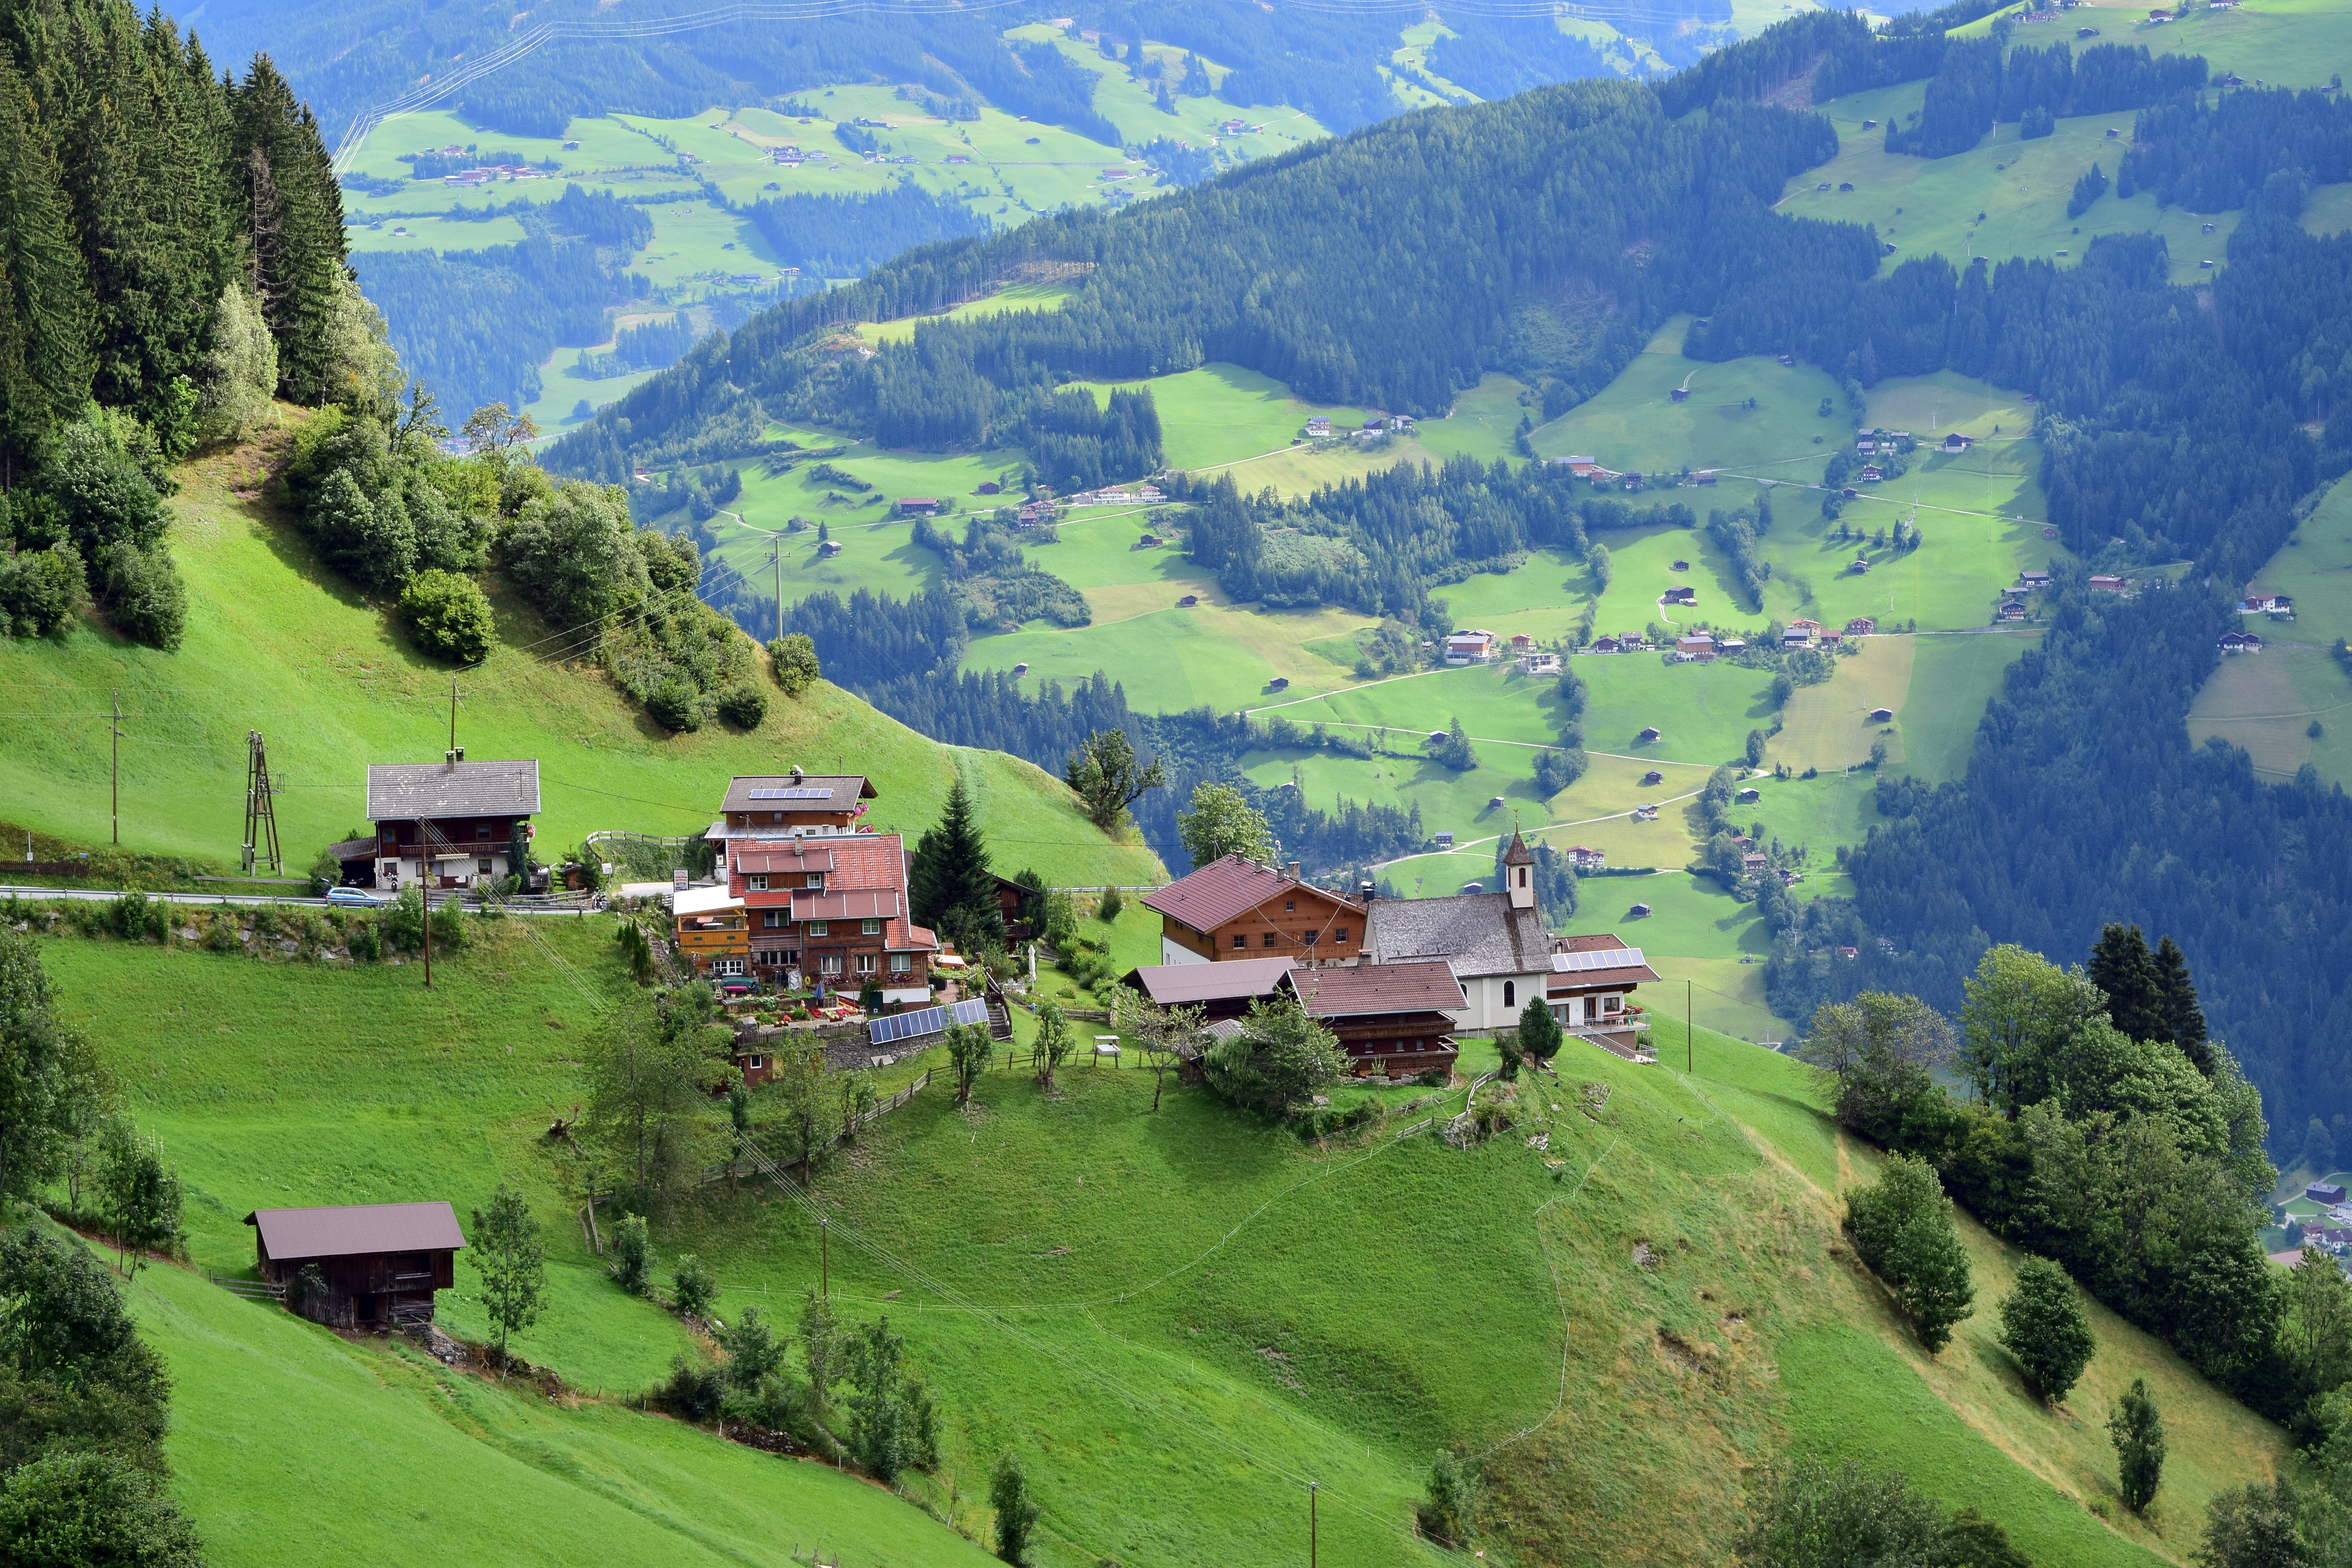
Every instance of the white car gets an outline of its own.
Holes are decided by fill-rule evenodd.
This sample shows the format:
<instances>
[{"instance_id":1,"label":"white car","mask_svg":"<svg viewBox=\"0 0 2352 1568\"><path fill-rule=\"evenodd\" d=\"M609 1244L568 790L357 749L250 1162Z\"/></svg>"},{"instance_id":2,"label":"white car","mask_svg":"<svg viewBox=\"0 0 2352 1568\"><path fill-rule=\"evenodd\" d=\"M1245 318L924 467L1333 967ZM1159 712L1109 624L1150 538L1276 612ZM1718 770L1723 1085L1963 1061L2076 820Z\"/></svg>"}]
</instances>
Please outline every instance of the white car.
<instances>
[{"instance_id":1,"label":"white car","mask_svg":"<svg viewBox=\"0 0 2352 1568\"><path fill-rule=\"evenodd\" d=\"M366 889L355 887L339 886L330 889L326 895L326 901L333 905L345 905L363 907L383 907L390 905L394 900Z\"/></svg>"}]
</instances>

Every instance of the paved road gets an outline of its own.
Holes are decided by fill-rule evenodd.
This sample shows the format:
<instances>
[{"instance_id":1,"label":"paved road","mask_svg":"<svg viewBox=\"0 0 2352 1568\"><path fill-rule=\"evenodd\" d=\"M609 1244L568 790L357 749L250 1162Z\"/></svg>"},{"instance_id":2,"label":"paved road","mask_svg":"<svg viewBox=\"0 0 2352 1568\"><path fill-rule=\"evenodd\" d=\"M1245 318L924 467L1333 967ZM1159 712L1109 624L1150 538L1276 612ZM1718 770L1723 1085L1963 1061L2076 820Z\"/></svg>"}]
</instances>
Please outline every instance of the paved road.
<instances>
[{"instance_id":1,"label":"paved road","mask_svg":"<svg viewBox=\"0 0 2352 1568\"><path fill-rule=\"evenodd\" d=\"M236 893L193 893L168 891L145 891L148 899L167 903L199 906L231 905L244 907L272 905L324 909L331 906L326 899L303 896L286 897ZM129 889L0 885L0 897L17 896L31 899L108 901L120 898ZM559 915L582 913L593 907L583 901L551 904L509 901L503 906L509 913ZM455 895L442 894L434 899L436 906L449 902ZM366 906L343 905L331 907L362 908Z\"/></svg>"}]
</instances>

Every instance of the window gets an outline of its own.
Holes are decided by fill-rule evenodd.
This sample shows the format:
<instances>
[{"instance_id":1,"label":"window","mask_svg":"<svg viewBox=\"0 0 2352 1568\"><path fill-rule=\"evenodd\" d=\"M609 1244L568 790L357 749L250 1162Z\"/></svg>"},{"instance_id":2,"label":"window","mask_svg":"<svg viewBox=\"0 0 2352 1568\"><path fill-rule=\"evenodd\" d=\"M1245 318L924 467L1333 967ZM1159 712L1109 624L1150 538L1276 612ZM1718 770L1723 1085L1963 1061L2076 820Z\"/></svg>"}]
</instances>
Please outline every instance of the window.
<instances>
[{"instance_id":1,"label":"window","mask_svg":"<svg viewBox=\"0 0 2352 1568\"><path fill-rule=\"evenodd\" d=\"M782 928L786 924L785 915L786 911L776 910L761 910L762 929L774 930Z\"/></svg>"},{"instance_id":2,"label":"window","mask_svg":"<svg viewBox=\"0 0 2352 1568\"><path fill-rule=\"evenodd\" d=\"M1295 900L1286 900L1284 908L1286 913L1295 912L1296 909L1296 905Z\"/></svg>"},{"instance_id":3,"label":"window","mask_svg":"<svg viewBox=\"0 0 2352 1568\"><path fill-rule=\"evenodd\" d=\"M1612 995L1601 999L1601 1009L1604 1013L1614 1014L1621 1010L1622 997Z\"/></svg>"},{"instance_id":4,"label":"window","mask_svg":"<svg viewBox=\"0 0 2352 1568\"><path fill-rule=\"evenodd\" d=\"M1503 1004L1506 1008L1515 1005L1515 983L1507 979L1503 984Z\"/></svg>"},{"instance_id":5,"label":"window","mask_svg":"<svg viewBox=\"0 0 2352 1568\"><path fill-rule=\"evenodd\" d=\"M1336 943L1344 945L1349 941L1349 928L1343 926L1336 929L1334 935Z\"/></svg>"},{"instance_id":6,"label":"window","mask_svg":"<svg viewBox=\"0 0 2352 1568\"><path fill-rule=\"evenodd\" d=\"M808 923L808 932L811 936L821 937L829 935L829 922L824 921L813 921Z\"/></svg>"},{"instance_id":7,"label":"window","mask_svg":"<svg viewBox=\"0 0 2352 1568\"><path fill-rule=\"evenodd\" d=\"M821 974L829 977L837 977L841 973L842 961L839 954L827 954L821 957L819 965Z\"/></svg>"},{"instance_id":8,"label":"window","mask_svg":"<svg viewBox=\"0 0 2352 1568\"><path fill-rule=\"evenodd\" d=\"M761 891L768 891L769 882L767 874L763 873L747 874L746 884L748 890Z\"/></svg>"},{"instance_id":9,"label":"window","mask_svg":"<svg viewBox=\"0 0 2352 1568\"><path fill-rule=\"evenodd\" d=\"M879 935L882 930L882 922L880 919L870 918L860 920L860 933L864 935Z\"/></svg>"},{"instance_id":10,"label":"window","mask_svg":"<svg viewBox=\"0 0 2352 1568\"><path fill-rule=\"evenodd\" d=\"M787 950L757 950L753 955L753 963L756 966L769 968L781 968L788 965L793 956Z\"/></svg>"},{"instance_id":11,"label":"window","mask_svg":"<svg viewBox=\"0 0 2352 1568\"><path fill-rule=\"evenodd\" d=\"M1524 888L1528 885L1528 869L1524 867L1517 868L1517 886Z\"/></svg>"},{"instance_id":12,"label":"window","mask_svg":"<svg viewBox=\"0 0 2352 1568\"><path fill-rule=\"evenodd\" d=\"M478 840L488 840L492 836L491 826L487 823L478 823L476 830L476 836Z\"/></svg>"},{"instance_id":13,"label":"window","mask_svg":"<svg viewBox=\"0 0 2352 1568\"><path fill-rule=\"evenodd\" d=\"M891 953L889 959L889 970L892 974L903 976L912 973L912 955L908 953Z\"/></svg>"},{"instance_id":14,"label":"window","mask_svg":"<svg viewBox=\"0 0 2352 1568\"><path fill-rule=\"evenodd\" d=\"M1235 932L1233 937L1232 942L1233 947L1237 950L1245 948L1247 941L1245 933Z\"/></svg>"},{"instance_id":15,"label":"window","mask_svg":"<svg viewBox=\"0 0 2352 1568\"><path fill-rule=\"evenodd\" d=\"M745 960L731 957L716 960L713 965L714 973L719 976L737 977L744 975L746 969Z\"/></svg>"},{"instance_id":16,"label":"window","mask_svg":"<svg viewBox=\"0 0 2352 1568\"><path fill-rule=\"evenodd\" d=\"M807 889L815 890L822 890L824 884L824 873L820 872L805 873L804 885Z\"/></svg>"},{"instance_id":17,"label":"window","mask_svg":"<svg viewBox=\"0 0 2352 1568\"><path fill-rule=\"evenodd\" d=\"M1318 933L1310 930L1300 933L1300 941L1305 945L1311 946L1315 945L1318 940Z\"/></svg>"},{"instance_id":18,"label":"window","mask_svg":"<svg viewBox=\"0 0 2352 1568\"><path fill-rule=\"evenodd\" d=\"M871 975L877 972L877 956L870 953L860 953L856 956L856 972L861 975Z\"/></svg>"},{"instance_id":19,"label":"window","mask_svg":"<svg viewBox=\"0 0 2352 1568\"><path fill-rule=\"evenodd\" d=\"M478 858L478 872L482 875L488 875L492 873L493 868L493 861L489 857Z\"/></svg>"},{"instance_id":20,"label":"window","mask_svg":"<svg viewBox=\"0 0 2352 1568\"><path fill-rule=\"evenodd\" d=\"M1277 933L1272 931L1268 931L1263 934L1262 944L1265 948L1272 948L1276 946L1277 942Z\"/></svg>"},{"instance_id":21,"label":"window","mask_svg":"<svg viewBox=\"0 0 2352 1568\"><path fill-rule=\"evenodd\" d=\"M746 1070L754 1071L761 1070L763 1067L763 1057L756 1052L744 1056L743 1064Z\"/></svg>"}]
</instances>

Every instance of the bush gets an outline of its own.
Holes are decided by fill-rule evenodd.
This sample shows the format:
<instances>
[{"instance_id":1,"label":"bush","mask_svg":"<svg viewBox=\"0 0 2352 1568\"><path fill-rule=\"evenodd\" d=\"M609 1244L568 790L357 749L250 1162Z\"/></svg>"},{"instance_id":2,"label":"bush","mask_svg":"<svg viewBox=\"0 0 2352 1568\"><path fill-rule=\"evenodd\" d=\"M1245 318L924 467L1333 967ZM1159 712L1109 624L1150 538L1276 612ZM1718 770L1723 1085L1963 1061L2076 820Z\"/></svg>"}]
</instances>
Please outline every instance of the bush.
<instances>
[{"instance_id":1,"label":"bush","mask_svg":"<svg viewBox=\"0 0 2352 1568\"><path fill-rule=\"evenodd\" d=\"M1449 1452L1440 1452L1433 1465L1426 1500L1416 1510L1423 1531L1446 1546L1459 1548L1467 1541L1481 1488L1474 1463L1466 1462Z\"/></svg>"},{"instance_id":2,"label":"bush","mask_svg":"<svg viewBox=\"0 0 2352 1568\"><path fill-rule=\"evenodd\" d=\"M813 639L806 634L793 633L768 644L773 679L788 698L798 700L821 676L821 668Z\"/></svg>"},{"instance_id":3,"label":"bush","mask_svg":"<svg viewBox=\"0 0 2352 1568\"><path fill-rule=\"evenodd\" d=\"M687 732L699 730L703 721L701 694L688 681L678 679L665 682L646 699L646 710L656 721L673 732Z\"/></svg>"},{"instance_id":4,"label":"bush","mask_svg":"<svg viewBox=\"0 0 2352 1568\"><path fill-rule=\"evenodd\" d=\"M769 699L765 691L756 686L746 683L731 688L718 699L717 707L719 716L732 726L746 731L756 731L764 721L769 708Z\"/></svg>"},{"instance_id":5,"label":"bush","mask_svg":"<svg viewBox=\"0 0 2352 1568\"><path fill-rule=\"evenodd\" d=\"M99 1452L60 1454L36 1460L9 1474L0 1496L0 1560L23 1565L134 1564L141 1568L200 1568L204 1561L195 1530L174 1508L157 1479L118 1454Z\"/></svg>"},{"instance_id":6,"label":"bush","mask_svg":"<svg viewBox=\"0 0 2352 1568\"><path fill-rule=\"evenodd\" d=\"M669 1377L648 1392L646 1403L681 1419L690 1421L704 1421L716 1415L726 1394L726 1385L715 1369L689 1364L682 1353L674 1355Z\"/></svg>"},{"instance_id":7,"label":"bush","mask_svg":"<svg viewBox=\"0 0 2352 1568\"><path fill-rule=\"evenodd\" d=\"M60 542L46 550L22 552L13 556L0 555L0 635L45 637L65 628L88 589L81 557L70 543Z\"/></svg>"},{"instance_id":8,"label":"bush","mask_svg":"<svg viewBox=\"0 0 2352 1568\"><path fill-rule=\"evenodd\" d=\"M144 548L124 540L102 548L98 557L102 595L110 618L119 631L134 641L167 651L176 651L184 637L187 593L170 555L160 542Z\"/></svg>"},{"instance_id":9,"label":"bush","mask_svg":"<svg viewBox=\"0 0 2352 1568\"><path fill-rule=\"evenodd\" d=\"M633 1295L644 1295L649 1287L655 1258L645 1217L633 1214L627 1215L614 1228L608 1273L624 1290Z\"/></svg>"},{"instance_id":10,"label":"bush","mask_svg":"<svg viewBox=\"0 0 2352 1568\"><path fill-rule=\"evenodd\" d=\"M1576 782L1586 770L1588 763L1586 753L1580 748L1538 750L1534 761L1534 775L1541 794L1548 798L1561 792Z\"/></svg>"},{"instance_id":11,"label":"bush","mask_svg":"<svg viewBox=\"0 0 2352 1568\"><path fill-rule=\"evenodd\" d=\"M699 1318L707 1315L719 1292L719 1283L713 1271L692 1254L679 1256L675 1267L673 1300L675 1308L681 1314Z\"/></svg>"},{"instance_id":12,"label":"bush","mask_svg":"<svg viewBox=\"0 0 2352 1568\"><path fill-rule=\"evenodd\" d=\"M445 570L428 569L413 575L403 591L399 607L421 649L431 656L473 665L482 662L491 651L495 622L487 595L473 580Z\"/></svg>"},{"instance_id":13,"label":"bush","mask_svg":"<svg viewBox=\"0 0 2352 1568\"><path fill-rule=\"evenodd\" d=\"M1098 920L1107 922L1116 921L1123 910L1124 904L1123 897L1116 886L1105 887L1097 912Z\"/></svg>"},{"instance_id":14,"label":"bush","mask_svg":"<svg viewBox=\"0 0 2352 1568\"><path fill-rule=\"evenodd\" d=\"M454 900L436 907L432 916L432 937L436 952L453 955L462 951L467 944L469 933L461 906Z\"/></svg>"}]
</instances>

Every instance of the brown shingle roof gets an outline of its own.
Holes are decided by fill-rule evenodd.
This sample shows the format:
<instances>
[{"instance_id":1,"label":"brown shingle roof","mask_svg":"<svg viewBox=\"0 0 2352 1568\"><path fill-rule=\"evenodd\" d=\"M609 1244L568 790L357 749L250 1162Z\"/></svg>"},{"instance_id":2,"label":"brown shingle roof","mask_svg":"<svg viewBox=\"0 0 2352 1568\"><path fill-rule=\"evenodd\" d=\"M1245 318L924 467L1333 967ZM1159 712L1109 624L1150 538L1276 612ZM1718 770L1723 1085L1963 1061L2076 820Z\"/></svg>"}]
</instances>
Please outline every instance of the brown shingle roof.
<instances>
[{"instance_id":1,"label":"brown shingle roof","mask_svg":"<svg viewBox=\"0 0 2352 1568\"><path fill-rule=\"evenodd\" d=\"M793 894L790 910L793 921L835 921L856 919L896 919L901 909L899 894L894 889L853 889L826 892L798 891Z\"/></svg>"},{"instance_id":2,"label":"brown shingle roof","mask_svg":"<svg viewBox=\"0 0 2352 1568\"><path fill-rule=\"evenodd\" d=\"M1145 906L1202 931L1208 931L1276 897L1311 897L1355 912L1361 907L1331 891L1292 880L1286 875L1236 855L1225 857L1143 897Z\"/></svg>"},{"instance_id":3,"label":"brown shingle roof","mask_svg":"<svg viewBox=\"0 0 2352 1568\"><path fill-rule=\"evenodd\" d=\"M876 798L877 793L867 779L861 775L739 775L732 777L720 809L724 812L774 811L823 812L849 810L861 799ZM788 794L770 794L765 792L803 792Z\"/></svg>"},{"instance_id":4,"label":"brown shingle roof","mask_svg":"<svg viewBox=\"0 0 2352 1568\"><path fill-rule=\"evenodd\" d=\"M754 842L737 848L734 858L734 869L740 873L783 873L787 874L832 873L835 868L835 858L830 849L816 846L780 847L765 843Z\"/></svg>"},{"instance_id":5,"label":"brown shingle roof","mask_svg":"<svg viewBox=\"0 0 2352 1568\"><path fill-rule=\"evenodd\" d=\"M359 1255L463 1248L467 1245L448 1201L284 1209L256 1209L245 1220L257 1228L264 1250L273 1262Z\"/></svg>"},{"instance_id":6,"label":"brown shingle roof","mask_svg":"<svg viewBox=\"0 0 2352 1568\"><path fill-rule=\"evenodd\" d=\"M1374 1014L1456 1011L1466 1005L1466 999L1447 962L1433 961L1359 965L1294 971L1287 979L1307 1014L1319 1017Z\"/></svg>"}]
</instances>

